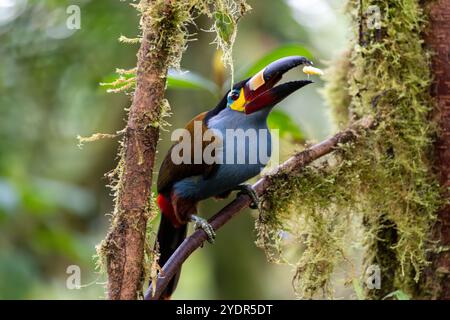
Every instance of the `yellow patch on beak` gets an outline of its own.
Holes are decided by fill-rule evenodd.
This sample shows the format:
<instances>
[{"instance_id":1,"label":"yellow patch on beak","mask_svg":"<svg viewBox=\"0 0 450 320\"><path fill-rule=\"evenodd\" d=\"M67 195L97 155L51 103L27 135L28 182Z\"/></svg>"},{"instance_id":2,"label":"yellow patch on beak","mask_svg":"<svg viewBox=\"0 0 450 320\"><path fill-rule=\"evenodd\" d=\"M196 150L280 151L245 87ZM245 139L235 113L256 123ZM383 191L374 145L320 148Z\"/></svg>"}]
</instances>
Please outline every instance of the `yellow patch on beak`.
<instances>
[{"instance_id":1,"label":"yellow patch on beak","mask_svg":"<svg viewBox=\"0 0 450 320\"><path fill-rule=\"evenodd\" d=\"M238 99L233 102L230 106L230 108L236 111L243 112L244 112L245 108L245 104L246 102L243 88L241 88L240 94Z\"/></svg>"},{"instance_id":2,"label":"yellow patch on beak","mask_svg":"<svg viewBox=\"0 0 450 320\"><path fill-rule=\"evenodd\" d=\"M265 83L264 76L264 72L265 68L259 72L249 80L249 88L253 91L257 90L260 87Z\"/></svg>"}]
</instances>

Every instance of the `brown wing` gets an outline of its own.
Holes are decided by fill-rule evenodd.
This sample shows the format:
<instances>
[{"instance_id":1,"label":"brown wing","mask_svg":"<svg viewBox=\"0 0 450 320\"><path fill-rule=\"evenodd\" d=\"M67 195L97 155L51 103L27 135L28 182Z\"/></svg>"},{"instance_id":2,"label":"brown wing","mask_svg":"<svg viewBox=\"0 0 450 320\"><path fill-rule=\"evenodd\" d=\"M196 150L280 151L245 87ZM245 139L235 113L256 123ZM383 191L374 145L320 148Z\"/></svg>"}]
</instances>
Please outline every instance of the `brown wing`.
<instances>
[{"instance_id":1,"label":"brown wing","mask_svg":"<svg viewBox=\"0 0 450 320\"><path fill-rule=\"evenodd\" d=\"M207 128L203 120L205 117L207 112L205 112L200 114L189 122L185 128L191 133L191 160L190 164L183 163L179 164L173 164L171 156L172 150L179 142L175 143L168 151L161 165L159 172L157 184L157 191L160 193L170 190L170 189L174 183L190 176L202 175L206 177L210 177L218 167L216 163L210 164L203 163L203 156L202 159L202 163L198 164L194 164L194 121L202 121L202 130L198 130L195 134L202 134L199 138L202 143L202 153L206 146L215 141L213 138L211 141L203 141L202 137Z\"/></svg>"}]
</instances>

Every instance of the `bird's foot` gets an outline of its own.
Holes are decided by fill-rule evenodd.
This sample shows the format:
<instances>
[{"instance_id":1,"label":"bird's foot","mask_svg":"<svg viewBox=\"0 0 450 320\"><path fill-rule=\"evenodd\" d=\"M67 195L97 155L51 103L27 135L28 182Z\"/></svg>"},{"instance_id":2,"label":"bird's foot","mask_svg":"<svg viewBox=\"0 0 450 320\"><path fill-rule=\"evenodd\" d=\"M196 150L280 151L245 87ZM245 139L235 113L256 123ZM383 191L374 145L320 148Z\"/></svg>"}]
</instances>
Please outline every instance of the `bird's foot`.
<instances>
[{"instance_id":1,"label":"bird's foot","mask_svg":"<svg viewBox=\"0 0 450 320\"><path fill-rule=\"evenodd\" d=\"M240 184L234 189L238 191L238 196L242 194L246 194L247 195L251 198L252 202L249 206L252 209L257 209L261 213L262 211L259 198L255 191L250 184Z\"/></svg>"},{"instance_id":2,"label":"bird's foot","mask_svg":"<svg viewBox=\"0 0 450 320\"><path fill-rule=\"evenodd\" d=\"M214 243L216 235L214 230L211 225L207 222L207 220L195 215L191 215L190 220L195 223L194 224L195 229L201 229L207 234L208 238L208 242L212 244Z\"/></svg>"}]
</instances>

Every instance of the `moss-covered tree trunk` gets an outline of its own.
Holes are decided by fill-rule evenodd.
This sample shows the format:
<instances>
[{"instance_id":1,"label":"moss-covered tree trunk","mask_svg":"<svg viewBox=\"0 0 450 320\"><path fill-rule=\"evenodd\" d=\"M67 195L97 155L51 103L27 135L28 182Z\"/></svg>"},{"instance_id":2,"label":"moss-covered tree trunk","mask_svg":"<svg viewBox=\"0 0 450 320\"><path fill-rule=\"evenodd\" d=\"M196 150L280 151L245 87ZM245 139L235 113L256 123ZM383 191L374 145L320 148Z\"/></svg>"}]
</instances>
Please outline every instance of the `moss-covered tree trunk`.
<instances>
[{"instance_id":1,"label":"moss-covered tree trunk","mask_svg":"<svg viewBox=\"0 0 450 320\"><path fill-rule=\"evenodd\" d=\"M169 53L166 40L159 37L166 25L162 24L160 29L148 27L149 23L145 20L150 18L143 11L143 40L138 54L137 83L129 113L119 168L119 182L117 188L117 197L111 229L103 245L106 257L108 277L108 299L136 299L142 289L145 235L151 196L152 175L155 158L156 148L159 136L159 128L150 124L159 120L164 93ZM173 11L169 0L160 7L160 16L166 15L168 20L172 19ZM150 45L156 41L161 41L162 45L158 48L152 50ZM149 7L151 2L142 1L141 5L145 8Z\"/></svg>"},{"instance_id":2,"label":"moss-covered tree trunk","mask_svg":"<svg viewBox=\"0 0 450 320\"><path fill-rule=\"evenodd\" d=\"M448 277L450 266L448 246L450 242L449 227L450 219L448 206L442 209L442 198L430 191L437 176L443 191L449 183L450 149L449 122L450 118L449 89L450 68L448 62L450 29L450 0L430 1L407 0L397 1L385 1L360 0L352 1L353 15L358 32L358 46L352 52L355 74L349 76L352 98L351 111L355 114L368 112L370 106L381 116L382 122L390 136L378 145L381 158L388 170L384 173L396 175L401 183L397 185L394 180L385 186L400 204L379 213L377 220L371 214L366 225L369 229L376 230L375 236L369 243L366 263L380 265L382 282L381 290L368 290L369 297L380 299L398 290L406 291L412 298L450 298ZM364 69L366 75L357 75Z\"/></svg>"},{"instance_id":3,"label":"moss-covered tree trunk","mask_svg":"<svg viewBox=\"0 0 450 320\"><path fill-rule=\"evenodd\" d=\"M434 79L431 92L435 100L434 118L439 127L438 138L435 144L435 169L442 186L447 189L445 197L449 200L450 176L450 66L449 62L450 52L450 0L440 0L431 2L428 8L430 26L425 39L426 43L434 52L432 67L432 72ZM432 240L437 243L430 256L431 264L426 270L424 279L419 286L420 297L438 299L450 299L450 204L448 204L438 212L437 220L432 230Z\"/></svg>"},{"instance_id":4,"label":"moss-covered tree trunk","mask_svg":"<svg viewBox=\"0 0 450 320\"><path fill-rule=\"evenodd\" d=\"M141 296L144 278L155 278L158 271L158 251L151 249L145 238L149 232L147 222L156 216L152 194L152 178L160 127L166 123L164 119L170 109L168 102L164 97L167 75L169 68L179 69L182 54L185 49L188 36L187 27L200 12L211 18L218 12L227 17L230 21L226 26L226 33L223 26L215 20L214 29L217 33L217 41L227 57L224 61L231 63L231 50L235 37L237 20L250 9L244 0L142 0L133 4L141 14L140 25L143 37L135 39L120 38L125 42L141 42L137 56L138 60L136 69L124 70L118 69L119 79L108 84L114 87L113 92L119 92L130 88L135 84L132 102L130 108L119 155L121 159L116 169L108 175L112 181L111 185L115 195L115 206L108 235L98 248L99 262L106 269L108 276L108 299L135 299Z\"/></svg>"},{"instance_id":5,"label":"moss-covered tree trunk","mask_svg":"<svg viewBox=\"0 0 450 320\"><path fill-rule=\"evenodd\" d=\"M188 10L190 6L184 2L177 2L173 0L141 0L136 6L141 14L142 41L137 56L136 85L120 152L120 160L115 172L116 180L112 185L116 196L114 212L111 221L111 227L106 238L99 248L99 254L105 265L108 276L108 299L135 299L141 295L145 272L144 262L146 241L146 229L147 219L155 217L152 208L152 178L162 113L167 102L164 98L167 72L173 61L179 61L184 43L184 32L182 28L189 16Z\"/></svg>"},{"instance_id":6,"label":"moss-covered tree trunk","mask_svg":"<svg viewBox=\"0 0 450 320\"><path fill-rule=\"evenodd\" d=\"M439 179L442 193L449 186L450 160L450 114L449 91L450 66L448 62L450 30L450 0L428 1L409 0L391 1L358 0L350 1L357 32L357 46L351 51L352 63L349 75L351 101L349 114L355 116L372 111L379 114L383 128L390 135L377 143L380 164L387 168L385 174L396 176L400 184L388 178L389 184L380 185L391 193L385 200L397 198L398 205L384 208L380 205L377 219L373 213L366 214L366 227L374 236L368 243L366 265L377 264L381 271L381 289L367 291L369 297L379 299L401 290L413 298L450 299L449 275L450 271L450 212L448 206L441 208L448 194L438 198L435 191L431 192L434 180ZM377 132L378 139L386 133ZM357 74L363 70L366 74Z\"/></svg>"},{"instance_id":7,"label":"moss-covered tree trunk","mask_svg":"<svg viewBox=\"0 0 450 320\"><path fill-rule=\"evenodd\" d=\"M411 297L416 298L448 298L448 276L449 270L448 235L449 217L448 208L443 210L443 191L448 182L449 146L448 53L449 0L432 1L410 0L349 0L347 9L352 19L353 37L348 50L327 72L328 80L324 93L340 128L370 114L377 120L376 128L351 146L341 147L331 161L315 164L305 169L298 175L287 177L278 188L268 191L264 197L267 209L265 226L259 228L259 243L269 250L269 257L282 262L283 242L271 239L282 230L289 230L301 244L294 283L301 298L315 298L323 291L328 298L333 296L333 274L340 265L351 264L349 278L358 298L374 299ZM364 263L358 276L353 268L360 261L351 261L356 255L352 252L353 244L364 251ZM378 286L368 282L367 270L377 270ZM433 121L433 113L440 121ZM425 10L431 5L432 11Z\"/></svg>"}]
</instances>

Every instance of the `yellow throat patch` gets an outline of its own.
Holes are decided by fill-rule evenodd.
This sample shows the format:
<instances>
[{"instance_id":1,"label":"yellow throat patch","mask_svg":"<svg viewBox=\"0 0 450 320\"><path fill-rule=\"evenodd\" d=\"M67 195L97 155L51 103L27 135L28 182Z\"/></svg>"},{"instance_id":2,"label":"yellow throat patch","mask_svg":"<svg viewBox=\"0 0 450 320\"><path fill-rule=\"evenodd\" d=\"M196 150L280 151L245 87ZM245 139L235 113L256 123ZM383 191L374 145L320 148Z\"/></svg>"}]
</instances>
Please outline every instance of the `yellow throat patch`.
<instances>
[{"instance_id":1,"label":"yellow throat patch","mask_svg":"<svg viewBox=\"0 0 450 320\"><path fill-rule=\"evenodd\" d=\"M246 102L243 88L241 88L240 94L238 99L233 102L230 106L231 109L236 111L243 112L244 112L245 108L245 102Z\"/></svg>"}]
</instances>

